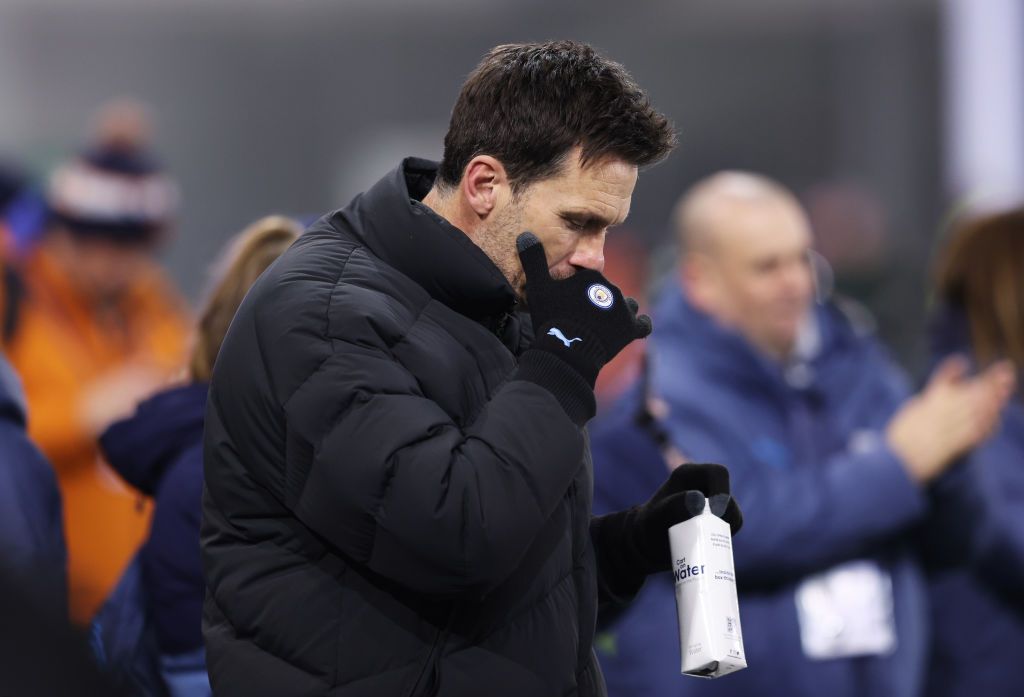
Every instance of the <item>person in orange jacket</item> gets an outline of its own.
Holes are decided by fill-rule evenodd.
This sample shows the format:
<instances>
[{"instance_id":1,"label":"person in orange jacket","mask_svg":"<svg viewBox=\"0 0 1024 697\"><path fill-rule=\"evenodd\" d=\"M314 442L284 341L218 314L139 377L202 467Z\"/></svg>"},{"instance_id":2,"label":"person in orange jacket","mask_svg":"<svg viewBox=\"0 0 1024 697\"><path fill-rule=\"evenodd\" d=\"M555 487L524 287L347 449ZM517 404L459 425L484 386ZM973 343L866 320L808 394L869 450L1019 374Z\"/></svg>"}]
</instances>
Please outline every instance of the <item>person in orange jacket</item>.
<instances>
[{"instance_id":1,"label":"person in orange jacket","mask_svg":"<svg viewBox=\"0 0 1024 697\"><path fill-rule=\"evenodd\" d=\"M121 105L107 114L97 145L55 170L47 194L51 223L36 247L13 265L15 283L6 282L4 347L9 359L22 378L29 408L29 434L55 466L64 499L70 614L75 623L87 623L106 597L147 532L149 506L135 495L100 458L96 438L110 423L130 413L137 402L155 390L183 366L189 323L183 302L152 258L170 223L177 196L173 183L145 152L139 139L141 132L129 106Z\"/></svg>"}]
</instances>

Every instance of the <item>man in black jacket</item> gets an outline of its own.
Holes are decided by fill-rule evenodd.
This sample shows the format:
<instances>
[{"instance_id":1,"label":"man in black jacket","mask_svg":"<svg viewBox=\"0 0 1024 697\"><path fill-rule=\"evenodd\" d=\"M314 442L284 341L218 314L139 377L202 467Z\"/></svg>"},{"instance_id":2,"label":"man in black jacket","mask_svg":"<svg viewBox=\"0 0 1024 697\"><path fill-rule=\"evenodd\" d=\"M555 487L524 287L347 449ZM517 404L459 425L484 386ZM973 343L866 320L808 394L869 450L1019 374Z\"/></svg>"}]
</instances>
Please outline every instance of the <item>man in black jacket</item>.
<instances>
[{"instance_id":1,"label":"man in black jacket","mask_svg":"<svg viewBox=\"0 0 1024 697\"><path fill-rule=\"evenodd\" d=\"M631 341L650 333L650 321L602 275L604 235L626 217L639 167L663 159L675 144L672 129L620 66L573 42L496 47L470 75L455 105L441 165L411 158L351 204L319 220L254 286L233 321L214 370L206 427L203 553L208 589L204 626L212 684L217 695L369 695L602 695L605 689L591 649L599 605L626 602L649 574L670 567L666 528L698 512L709 495L715 511L739 528L739 511L729 498L727 473L716 464L680 467L646 505L591 521L591 466L584 426L594 413L593 383L601 367ZM515 312L527 300L531 315Z\"/></svg>"}]
</instances>

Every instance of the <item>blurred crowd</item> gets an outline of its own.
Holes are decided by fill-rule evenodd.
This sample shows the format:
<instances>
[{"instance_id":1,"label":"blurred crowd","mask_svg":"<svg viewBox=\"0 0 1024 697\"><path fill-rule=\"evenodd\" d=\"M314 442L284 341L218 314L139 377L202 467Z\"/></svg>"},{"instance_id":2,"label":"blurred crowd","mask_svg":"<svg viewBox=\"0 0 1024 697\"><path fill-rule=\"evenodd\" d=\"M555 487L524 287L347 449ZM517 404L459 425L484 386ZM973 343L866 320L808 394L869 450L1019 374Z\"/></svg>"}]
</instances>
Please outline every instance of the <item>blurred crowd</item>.
<instances>
[{"instance_id":1,"label":"blurred crowd","mask_svg":"<svg viewBox=\"0 0 1024 697\"><path fill-rule=\"evenodd\" d=\"M655 329L650 341L635 343L600 375L601 415L590 427L595 468L595 513L620 510L646 501L673 468L686 461L726 463L746 522L734 545L747 670L710 682L682 676L671 575L651 578L629 608L602 620L597 648L611 697L650 695L864 695L922 697L1018 695L1024 676L1024 409L1016 377L1024 366L1024 208L962 214L943 235L929 287L931 364L927 375L915 380L895 361L878 336L872 314L886 309L857 291L875 287L881 216L858 191L820 187L801 199L762 172L714 172L681 195L672 220L673 250L648 262L646 248L625 232L608 240L606 275L628 295L649 298ZM173 177L156 157L147 110L132 101L117 101L100 111L81 151L70 155L43 180L33 180L13 161L0 167L0 594L6 605L0 630L0 694L134 694L187 696L208 694L201 629L204 586L199 543L203 473L202 436L207 387L221 342L249 286L301 233L301 224L281 215L260 219L233 237L212 269L201 306L191 309L157 262L157 254L173 241L180 196Z\"/></svg>"}]
</instances>

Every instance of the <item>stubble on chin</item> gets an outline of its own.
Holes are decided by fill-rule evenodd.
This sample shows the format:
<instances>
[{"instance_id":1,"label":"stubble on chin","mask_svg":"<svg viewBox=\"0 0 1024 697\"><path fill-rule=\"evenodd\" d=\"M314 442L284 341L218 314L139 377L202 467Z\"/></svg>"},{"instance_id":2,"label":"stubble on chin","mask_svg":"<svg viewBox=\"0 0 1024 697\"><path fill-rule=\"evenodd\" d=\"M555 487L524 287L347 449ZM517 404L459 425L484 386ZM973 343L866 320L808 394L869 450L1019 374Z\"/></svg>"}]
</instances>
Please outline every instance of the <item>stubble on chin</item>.
<instances>
[{"instance_id":1,"label":"stubble on chin","mask_svg":"<svg viewBox=\"0 0 1024 697\"><path fill-rule=\"evenodd\" d=\"M526 280L524 271L520 268L507 276L515 293L521 309L529 310L529 306ZM558 281L564 280L574 275L575 269L563 270L553 270L549 269L549 274L553 280Z\"/></svg>"},{"instance_id":2,"label":"stubble on chin","mask_svg":"<svg viewBox=\"0 0 1024 697\"><path fill-rule=\"evenodd\" d=\"M526 280L524 271L521 268L512 272L509 282L515 294L517 299L521 304L525 304L526 300Z\"/></svg>"}]
</instances>

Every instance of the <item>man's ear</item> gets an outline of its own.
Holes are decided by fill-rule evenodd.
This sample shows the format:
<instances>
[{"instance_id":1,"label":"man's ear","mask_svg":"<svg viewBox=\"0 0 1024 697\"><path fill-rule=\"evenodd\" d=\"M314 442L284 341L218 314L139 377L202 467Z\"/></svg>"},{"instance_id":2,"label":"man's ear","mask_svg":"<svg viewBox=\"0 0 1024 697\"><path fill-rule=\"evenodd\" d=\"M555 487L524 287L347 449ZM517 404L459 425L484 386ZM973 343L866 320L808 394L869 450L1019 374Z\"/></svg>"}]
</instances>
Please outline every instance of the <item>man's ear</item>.
<instances>
[{"instance_id":1,"label":"man's ear","mask_svg":"<svg viewBox=\"0 0 1024 697\"><path fill-rule=\"evenodd\" d=\"M694 306L701 310L706 312L711 310L715 304L716 288L716 274L709 259L702 254L693 252L681 259L677 269L679 281L687 297Z\"/></svg>"},{"instance_id":2,"label":"man's ear","mask_svg":"<svg viewBox=\"0 0 1024 697\"><path fill-rule=\"evenodd\" d=\"M511 198L511 188L507 173L502 163L492 156L478 155L471 160L465 168L460 186L461 192L466 204L480 220L485 219L497 210L501 209Z\"/></svg>"}]
</instances>

